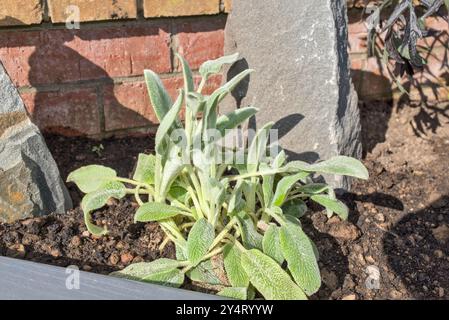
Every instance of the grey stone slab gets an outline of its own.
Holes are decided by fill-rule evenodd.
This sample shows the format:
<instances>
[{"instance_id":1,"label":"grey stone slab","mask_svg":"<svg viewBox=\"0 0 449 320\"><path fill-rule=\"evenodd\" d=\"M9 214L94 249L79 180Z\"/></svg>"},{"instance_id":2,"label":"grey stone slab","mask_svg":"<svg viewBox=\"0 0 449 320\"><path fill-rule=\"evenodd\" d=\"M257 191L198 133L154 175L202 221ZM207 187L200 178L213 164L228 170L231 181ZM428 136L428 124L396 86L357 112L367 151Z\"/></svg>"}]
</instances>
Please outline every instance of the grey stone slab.
<instances>
[{"instance_id":1,"label":"grey stone slab","mask_svg":"<svg viewBox=\"0 0 449 320\"><path fill-rule=\"evenodd\" d=\"M61 178L56 164L39 130L30 120L22 100L17 90L12 83L3 66L0 63L0 222L11 222L15 220L33 216L45 215L54 212L62 213L73 207L67 190Z\"/></svg>"},{"instance_id":2,"label":"grey stone slab","mask_svg":"<svg viewBox=\"0 0 449 320\"><path fill-rule=\"evenodd\" d=\"M269 121L275 121L282 147L288 151L291 159L301 159L311 162L341 154L360 157L361 153L359 111L357 105L357 96L350 79L347 45L347 25L346 0L291 0L287 1L271 0L262 1L254 0L233 0L233 11L228 18L226 29L225 50L227 55L238 51L242 59L227 71L227 79L248 67L256 70L248 80L233 92L232 98L227 98L221 110L225 112L237 107L251 105L261 109L252 125L258 127ZM328 182L336 187L349 188L349 180L339 177L328 177Z\"/></svg>"},{"instance_id":3,"label":"grey stone slab","mask_svg":"<svg viewBox=\"0 0 449 320\"><path fill-rule=\"evenodd\" d=\"M0 257L0 300L117 300L121 299L128 300L211 300L220 299L220 297L195 292L132 281L81 271L77 274L74 273L75 269L69 269L14 259L4 257Z\"/></svg>"}]
</instances>

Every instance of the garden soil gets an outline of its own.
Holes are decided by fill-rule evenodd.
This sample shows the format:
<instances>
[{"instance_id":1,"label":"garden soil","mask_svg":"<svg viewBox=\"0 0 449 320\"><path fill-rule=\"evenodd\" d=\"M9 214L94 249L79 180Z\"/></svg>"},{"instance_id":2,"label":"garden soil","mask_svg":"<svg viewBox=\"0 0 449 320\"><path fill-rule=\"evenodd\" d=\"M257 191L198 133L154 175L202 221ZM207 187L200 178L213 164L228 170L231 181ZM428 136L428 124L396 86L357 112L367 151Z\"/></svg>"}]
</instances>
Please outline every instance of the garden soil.
<instances>
[{"instance_id":1,"label":"garden soil","mask_svg":"<svg viewBox=\"0 0 449 320\"><path fill-rule=\"evenodd\" d=\"M350 220L343 222L336 217L329 219L314 205L309 215L303 219L305 229L318 246L323 284L319 292L311 299L449 299L449 146L449 106L397 106L384 102L361 103L362 131L365 154L363 160L370 173L369 181L354 181L352 191L341 196L350 208ZM79 206L67 213L23 220L10 224L0 224L0 255L7 256L60 266L76 265L86 271L105 274L121 269L134 262L151 261L160 257L174 257L174 246L170 244L159 250L165 236L157 224L133 224L133 218L137 205L128 199L120 201L111 201L107 207L94 213L93 217L97 224L108 226L109 234L103 237L94 237L88 233L83 223L83 216ZM153 152L154 138L148 137L111 138L99 142L94 140L47 135L46 139L64 179L73 170L87 164L100 164L112 167L123 177L131 177L139 152ZM75 204L79 204L82 194L70 183L68 187Z\"/></svg>"}]
</instances>

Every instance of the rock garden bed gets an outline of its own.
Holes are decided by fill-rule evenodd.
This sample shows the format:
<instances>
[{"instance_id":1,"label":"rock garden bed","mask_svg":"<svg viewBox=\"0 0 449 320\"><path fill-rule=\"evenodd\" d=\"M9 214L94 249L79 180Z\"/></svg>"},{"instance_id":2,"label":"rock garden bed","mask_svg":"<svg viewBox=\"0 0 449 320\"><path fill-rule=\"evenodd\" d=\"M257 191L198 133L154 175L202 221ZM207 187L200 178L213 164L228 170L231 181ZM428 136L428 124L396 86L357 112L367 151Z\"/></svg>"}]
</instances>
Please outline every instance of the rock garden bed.
<instances>
[{"instance_id":1,"label":"rock garden bed","mask_svg":"<svg viewBox=\"0 0 449 320\"><path fill-rule=\"evenodd\" d=\"M449 130L443 107L439 107L440 113L431 113L431 109L408 106L404 108L393 108L391 104L377 102L362 105L363 140L365 152L364 162L370 172L369 181L355 181L351 192L342 197L351 210L348 222L335 218L327 219L316 206L303 220L307 232L318 246L323 284L319 292L312 297L318 299L449 299L449 209L447 167L449 152ZM109 235L97 238L87 232L79 204L82 195L74 185L67 185L76 208L67 213L23 220L10 224L0 224L0 255L35 261L60 266L78 265L84 271L107 274L136 262L151 261L161 257L175 257L174 246L168 245L160 252L159 247L163 240L163 231L155 224L133 224L133 217L138 205L130 200L111 201L106 209L98 210L93 216L95 221L108 226ZM100 164L115 168L120 176L131 177L139 152L151 153L154 143L153 137L111 138L100 142L86 139L46 136L46 140L64 179L73 170L87 164ZM185 287L202 290L190 282Z\"/></svg>"}]
</instances>

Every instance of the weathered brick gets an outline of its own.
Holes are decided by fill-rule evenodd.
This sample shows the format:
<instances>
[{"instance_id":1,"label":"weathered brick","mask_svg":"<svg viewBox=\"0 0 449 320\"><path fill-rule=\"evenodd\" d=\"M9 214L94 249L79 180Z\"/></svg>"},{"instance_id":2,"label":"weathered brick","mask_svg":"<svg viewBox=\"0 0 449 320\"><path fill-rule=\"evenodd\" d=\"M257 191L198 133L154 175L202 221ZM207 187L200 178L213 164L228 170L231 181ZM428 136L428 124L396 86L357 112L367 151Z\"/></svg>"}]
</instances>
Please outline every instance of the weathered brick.
<instances>
[{"instance_id":1,"label":"weathered brick","mask_svg":"<svg viewBox=\"0 0 449 320\"><path fill-rule=\"evenodd\" d=\"M77 6L79 9L79 22L120 19L135 18L137 17L137 11L136 0L103 0L99 1L91 0L48 0L49 9L52 22L57 23L62 23L67 21L67 19L74 20L74 13L69 6Z\"/></svg>"},{"instance_id":2,"label":"weathered brick","mask_svg":"<svg viewBox=\"0 0 449 320\"><path fill-rule=\"evenodd\" d=\"M42 22L43 13L43 9L40 0L0 0L0 26L38 24Z\"/></svg>"},{"instance_id":3,"label":"weathered brick","mask_svg":"<svg viewBox=\"0 0 449 320\"><path fill-rule=\"evenodd\" d=\"M158 123L158 119L154 113L148 94L146 85L144 81L128 82L118 84L112 84L104 87L104 101L105 123L106 132L119 129L126 129L146 126ZM181 77L175 77L162 80L165 87L174 100L177 94L177 89L182 87L183 81Z\"/></svg>"},{"instance_id":4,"label":"weathered brick","mask_svg":"<svg viewBox=\"0 0 449 320\"><path fill-rule=\"evenodd\" d=\"M421 55L426 59L427 63L424 67L423 72L417 73L415 76L416 79L421 82L427 82L427 84L431 83L437 86L444 85L448 85L444 82L449 81L444 79L449 75L449 63L448 65L449 50L448 48L440 47L435 47L431 52Z\"/></svg>"},{"instance_id":5,"label":"weathered brick","mask_svg":"<svg viewBox=\"0 0 449 320\"><path fill-rule=\"evenodd\" d=\"M196 1L188 0L144 0L144 16L148 18L151 17L170 17L183 16L206 15L217 14L220 10L220 0L194 0Z\"/></svg>"},{"instance_id":6,"label":"weathered brick","mask_svg":"<svg viewBox=\"0 0 449 320\"><path fill-rule=\"evenodd\" d=\"M228 13L231 12L232 8L232 0L224 0L224 12Z\"/></svg>"},{"instance_id":7,"label":"weathered brick","mask_svg":"<svg viewBox=\"0 0 449 320\"><path fill-rule=\"evenodd\" d=\"M45 84L64 83L75 81L128 76L133 75L142 75L144 69L148 68L160 73L165 73L171 70L168 27L168 22L158 21L158 22L139 25L130 24L122 27L82 28L78 30L54 29L42 31L0 32L0 58L11 77L17 86L31 85L37 86Z\"/></svg>"},{"instance_id":8,"label":"weathered brick","mask_svg":"<svg viewBox=\"0 0 449 320\"><path fill-rule=\"evenodd\" d=\"M198 69L203 62L220 57L224 54L224 29L226 21L223 17L218 16L208 18L198 19L178 22L176 29L176 35L179 53L185 57L193 69Z\"/></svg>"},{"instance_id":9,"label":"weathered brick","mask_svg":"<svg viewBox=\"0 0 449 320\"><path fill-rule=\"evenodd\" d=\"M359 34L350 34L348 38L348 44L350 53L360 53L367 52L367 34L361 33L357 33Z\"/></svg>"},{"instance_id":10,"label":"weathered brick","mask_svg":"<svg viewBox=\"0 0 449 320\"><path fill-rule=\"evenodd\" d=\"M147 90L146 85L142 80L137 82L127 82L119 84L105 86L103 95L104 99L105 125L107 131L111 131L121 129L137 128L157 124L158 120L153 111ZM173 100L175 100L178 94L178 89L183 88L183 81L182 77L176 76L177 77L167 78L162 80L163 83ZM217 75L210 78L203 90L203 94L210 94L221 85L221 75ZM197 86L202 78L195 75L194 80Z\"/></svg>"},{"instance_id":11,"label":"weathered brick","mask_svg":"<svg viewBox=\"0 0 449 320\"><path fill-rule=\"evenodd\" d=\"M100 133L100 121L97 100L98 96L95 88L75 88L75 89L51 91L52 92L32 92L20 93L26 106L32 117L33 122L37 124L42 131L53 132L68 135L92 135Z\"/></svg>"}]
</instances>

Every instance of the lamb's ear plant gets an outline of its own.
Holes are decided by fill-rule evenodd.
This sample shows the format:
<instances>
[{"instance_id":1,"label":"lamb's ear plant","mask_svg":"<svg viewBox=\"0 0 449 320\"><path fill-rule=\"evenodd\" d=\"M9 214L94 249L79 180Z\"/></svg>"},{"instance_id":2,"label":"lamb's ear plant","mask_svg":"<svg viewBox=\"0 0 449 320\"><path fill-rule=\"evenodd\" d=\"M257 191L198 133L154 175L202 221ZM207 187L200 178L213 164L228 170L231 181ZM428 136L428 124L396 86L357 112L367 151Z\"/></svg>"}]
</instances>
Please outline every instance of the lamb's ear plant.
<instances>
[{"instance_id":1,"label":"lamb's ear plant","mask_svg":"<svg viewBox=\"0 0 449 320\"><path fill-rule=\"evenodd\" d=\"M221 142L229 130L236 129L258 111L253 107L246 107L222 116L218 114L218 105L252 70L244 71L207 97L201 92L209 77L220 72L224 64L233 64L238 58L237 54L204 63L199 70L202 79L197 89L190 67L182 57L178 56L184 75L184 87L179 92L178 98L173 102L156 74L148 69L144 73L154 111L161 122L155 138L155 155L140 154L133 179L119 177L113 169L97 165L83 167L71 173L68 178L86 193L81 204L88 230L95 235L107 235L107 229L91 221L91 213L105 205L109 198L121 199L128 195L133 195L139 206L134 217L135 222L158 222L167 236L161 247L172 241L176 248L176 259L164 259L134 264L112 275L130 279L176 287L180 287L187 277L193 281L215 286L219 295L239 299L253 299L257 293L268 299L306 299L320 288L321 281L316 247L303 230L299 219L307 212L306 201L313 201L325 207L329 216L335 213L343 219L347 218L348 208L336 198L332 188L322 183L315 183L312 178L315 173L345 175L365 179L369 178L367 170L358 160L343 156L312 164L299 161L288 162L284 150L272 155L268 152L272 145L268 137L272 123L265 125L248 143L241 157L234 156L241 151ZM220 157L223 144L231 159L224 162ZM181 120L180 113L184 106L186 115Z\"/></svg>"}]
</instances>

